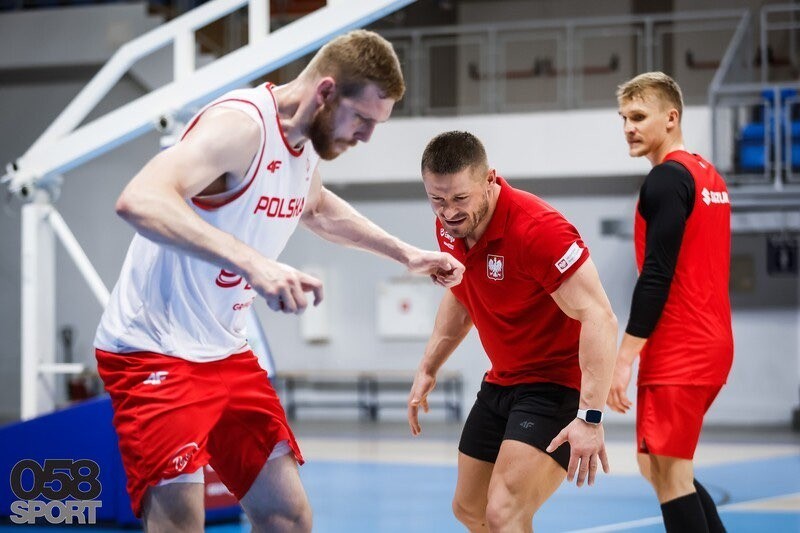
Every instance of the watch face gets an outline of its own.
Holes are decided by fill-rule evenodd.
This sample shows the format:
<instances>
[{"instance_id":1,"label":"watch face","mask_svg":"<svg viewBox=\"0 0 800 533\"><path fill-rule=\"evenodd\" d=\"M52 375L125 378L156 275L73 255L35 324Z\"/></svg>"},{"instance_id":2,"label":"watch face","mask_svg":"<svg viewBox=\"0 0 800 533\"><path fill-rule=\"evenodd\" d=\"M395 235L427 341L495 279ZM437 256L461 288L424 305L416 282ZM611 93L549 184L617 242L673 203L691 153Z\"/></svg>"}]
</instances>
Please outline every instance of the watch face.
<instances>
[{"instance_id":1,"label":"watch face","mask_svg":"<svg viewBox=\"0 0 800 533\"><path fill-rule=\"evenodd\" d=\"M602 411L591 409L586 410L586 416L585 421L589 423L596 424L601 423L602 419Z\"/></svg>"}]
</instances>

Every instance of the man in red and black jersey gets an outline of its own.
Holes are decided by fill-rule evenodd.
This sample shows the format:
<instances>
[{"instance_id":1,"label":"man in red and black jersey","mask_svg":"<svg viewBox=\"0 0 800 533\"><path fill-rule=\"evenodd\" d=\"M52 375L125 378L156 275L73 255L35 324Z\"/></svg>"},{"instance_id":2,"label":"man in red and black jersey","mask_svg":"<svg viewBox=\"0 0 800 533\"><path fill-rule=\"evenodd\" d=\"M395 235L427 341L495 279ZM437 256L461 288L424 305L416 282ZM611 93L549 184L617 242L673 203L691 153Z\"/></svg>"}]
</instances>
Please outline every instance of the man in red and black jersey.
<instances>
[{"instance_id":1,"label":"man in red and black jersey","mask_svg":"<svg viewBox=\"0 0 800 533\"><path fill-rule=\"evenodd\" d=\"M577 231L558 211L534 195L513 188L489 167L482 143L470 133L454 131L441 134L430 141L421 159L424 185L436 217L436 233L441 251L449 253L465 265L462 283L445 292L437 314L434 330L417 371L409 398L408 420L413 434L420 434L419 407L427 411L427 396L434 387L436 373L474 325L491 364L464 427L459 445L458 479L452 506L457 519L472 531L531 531L533 515L568 475L571 481L577 472L577 484L593 483L599 463L608 471L601 412L607 398L613 370L617 323L587 248Z\"/></svg>"},{"instance_id":2,"label":"man in red and black jersey","mask_svg":"<svg viewBox=\"0 0 800 533\"><path fill-rule=\"evenodd\" d=\"M617 98L631 157L646 157L654 165L641 188L635 222L636 259L640 274L633 293L629 322L619 349L608 405L622 414L633 405L625 393L630 382L633 361L641 354L638 377L637 408L637 441L640 470L654 487L659 500L666 529L670 532L709 532L725 531L714 503L705 488L694 479L692 460L705 414L725 382L732 364L733 346L728 290L730 255L730 202L725 182L709 162L685 149L681 132L682 98L678 84L662 72L643 73L618 87Z\"/></svg>"}]
</instances>

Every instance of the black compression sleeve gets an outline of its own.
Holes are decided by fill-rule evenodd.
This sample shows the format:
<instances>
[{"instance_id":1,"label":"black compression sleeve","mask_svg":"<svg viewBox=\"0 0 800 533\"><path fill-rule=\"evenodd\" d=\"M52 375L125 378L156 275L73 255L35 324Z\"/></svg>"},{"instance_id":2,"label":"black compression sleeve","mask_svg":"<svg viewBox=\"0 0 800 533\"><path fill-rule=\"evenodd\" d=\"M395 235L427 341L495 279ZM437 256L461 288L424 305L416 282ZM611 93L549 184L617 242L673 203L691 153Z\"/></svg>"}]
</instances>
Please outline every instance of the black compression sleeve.
<instances>
[{"instance_id":1,"label":"black compression sleeve","mask_svg":"<svg viewBox=\"0 0 800 533\"><path fill-rule=\"evenodd\" d=\"M654 167L648 175L640 191L639 212L647 223L645 242L645 255L642 270L634 290L629 321L626 330L627 334L647 339L655 328L667 300L687 220L691 213L695 196L694 181L689 172L679 163L669 161Z\"/></svg>"}]
</instances>

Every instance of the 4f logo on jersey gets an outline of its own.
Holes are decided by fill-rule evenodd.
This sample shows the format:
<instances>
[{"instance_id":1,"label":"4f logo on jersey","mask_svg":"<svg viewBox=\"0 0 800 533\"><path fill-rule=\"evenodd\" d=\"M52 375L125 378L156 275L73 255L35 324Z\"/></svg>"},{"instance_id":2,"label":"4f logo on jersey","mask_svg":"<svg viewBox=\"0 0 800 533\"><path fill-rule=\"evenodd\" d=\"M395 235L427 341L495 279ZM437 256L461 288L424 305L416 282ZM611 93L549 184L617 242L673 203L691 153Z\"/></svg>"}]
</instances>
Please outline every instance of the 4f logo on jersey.
<instances>
[{"instance_id":1,"label":"4f logo on jersey","mask_svg":"<svg viewBox=\"0 0 800 533\"><path fill-rule=\"evenodd\" d=\"M148 378L143 381L144 384L153 385L160 385L165 381L167 376L169 372L167 371L156 371L158 372L153 372L149 374Z\"/></svg>"},{"instance_id":2,"label":"4f logo on jersey","mask_svg":"<svg viewBox=\"0 0 800 533\"><path fill-rule=\"evenodd\" d=\"M273 160L267 165L266 169L272 173L275 173L281 166L282 165L282 161L278 160Z\"/></svg>"},{"instance_id":3,"label":"4f logo on jersey","mask_svg":"<svg viewBox=\"0 0 800 533\"><path fill-rule=\"evenodd\" d=\"M217 277L215 281L216 285L222 288L232 288L238 286L243 280L242 276L232 272L222 269ZM251 286L246 283L244 287L245 290L250 290Z\"/></svg>"},{"instance_id":4,"label":"4f logo on jersey","mask_svg":"<svg viewBox=\"0 0 800 533\"><path fill-rule=\"evenodd\" d=\"M489 254L487 257L487 275L489 279L496 280L504 280L504 256L494 255Z\"/></svg>"}]
</instances>

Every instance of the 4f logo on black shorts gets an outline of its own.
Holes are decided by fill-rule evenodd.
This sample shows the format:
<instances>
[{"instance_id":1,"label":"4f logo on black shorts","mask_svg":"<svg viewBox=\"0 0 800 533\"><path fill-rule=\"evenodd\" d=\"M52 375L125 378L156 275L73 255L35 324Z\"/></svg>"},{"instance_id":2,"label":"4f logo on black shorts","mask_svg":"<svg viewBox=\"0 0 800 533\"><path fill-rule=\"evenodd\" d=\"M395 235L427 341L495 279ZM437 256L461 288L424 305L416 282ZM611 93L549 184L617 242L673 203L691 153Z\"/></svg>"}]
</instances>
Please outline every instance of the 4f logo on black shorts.
<instances>
[{"instance_id":1,"label":"4f logo on black shorts","mask_svg":"<svg viewBox=\"0 0 800 533\"><path fill-rule=\"evenodd\" d=\"M43 465L32 459L25 459L18 462L11 471L10 482L11 489L19 500L12 502L10 520L17 524L34 524L37 519L44 517L49 524L96 524L96 510L101 507L101 501L96 499L102 491L102 486L99 480L99 465L90 459L46 459ZM51 501L38 500L39 496Z\"/></svg>"}]
</instances>

